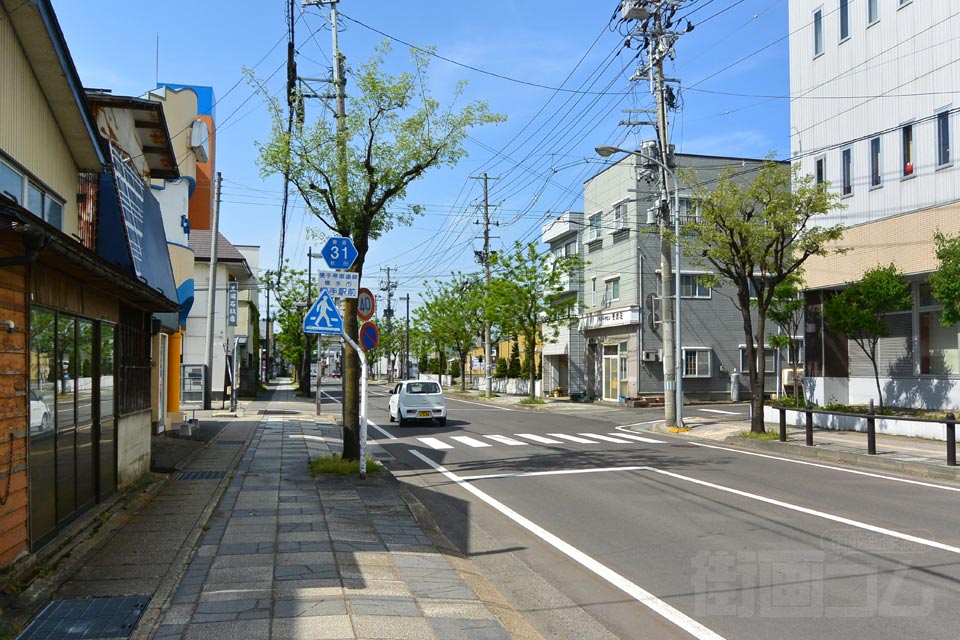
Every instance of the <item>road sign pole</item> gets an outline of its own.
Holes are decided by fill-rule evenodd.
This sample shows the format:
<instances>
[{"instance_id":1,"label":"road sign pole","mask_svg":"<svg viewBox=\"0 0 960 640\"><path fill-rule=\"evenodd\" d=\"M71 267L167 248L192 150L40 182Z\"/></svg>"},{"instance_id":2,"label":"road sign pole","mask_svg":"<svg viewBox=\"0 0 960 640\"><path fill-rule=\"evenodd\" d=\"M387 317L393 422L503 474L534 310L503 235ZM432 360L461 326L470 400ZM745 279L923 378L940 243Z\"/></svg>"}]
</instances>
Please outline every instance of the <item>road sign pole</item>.
<instances>
[{"instance_id":1,"label":"road sign pole","mask_svg":"<svg viewBox=\"0 0 960 640\"><path fill-rule=\"evenodd\" d=\"M360 397L359 418L359 447L360 467L359 469L360 479L366 479L366 451L367 429L367 388L368 366L366 357L362 349L345 333L342 336L344 341L357 353L361 363Z\"/></svg>"},{"instance_id":2,"label":"road sign pole","mask_svg":"<svg viewBox=\"0 0 960 640\"><path fill-rule=\"evenodd\" d=\"M317 363L316 386L315 408L317 417L321 414L322 376L321 349L321 339L319 335L317 337Z\"/></svg>"}]
</instances>

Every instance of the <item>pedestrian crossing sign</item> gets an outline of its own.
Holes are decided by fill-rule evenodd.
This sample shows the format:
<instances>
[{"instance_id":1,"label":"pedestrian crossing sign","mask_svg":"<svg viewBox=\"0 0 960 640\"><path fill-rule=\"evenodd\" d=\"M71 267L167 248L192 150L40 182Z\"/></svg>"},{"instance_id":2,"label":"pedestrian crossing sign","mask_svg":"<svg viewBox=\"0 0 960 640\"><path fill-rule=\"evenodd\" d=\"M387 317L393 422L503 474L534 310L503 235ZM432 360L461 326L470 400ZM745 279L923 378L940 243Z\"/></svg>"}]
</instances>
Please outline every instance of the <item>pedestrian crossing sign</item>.
<instances>
[{"instance_id":1,"label":"pedestrian crossing sign","mask_svg":"<svg viewBox=\"0 0 960 640\"><path fill-rule=\"evenodd\" d=\"M308 334L339 335L343 333L343 320L330 295L326 290L322 290L318 298L305 316L303 322L303 331Z\"/></svg>"}]
</instances>

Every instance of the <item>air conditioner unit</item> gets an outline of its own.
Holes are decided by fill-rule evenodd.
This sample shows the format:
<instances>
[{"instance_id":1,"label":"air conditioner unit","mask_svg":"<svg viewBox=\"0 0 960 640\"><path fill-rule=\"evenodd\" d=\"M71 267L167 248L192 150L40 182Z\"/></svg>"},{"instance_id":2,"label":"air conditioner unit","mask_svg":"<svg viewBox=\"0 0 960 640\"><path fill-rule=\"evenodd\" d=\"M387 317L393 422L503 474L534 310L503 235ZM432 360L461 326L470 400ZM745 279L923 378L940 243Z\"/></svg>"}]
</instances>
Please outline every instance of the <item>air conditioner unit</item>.
<instances>
[{"instance_id":1,"label":"air conditioner unit","mask_svg":"<svg viewBox=\"0 0 960 640\"><path fill-rule=\"evenodd\" d=\"M804 377L802 369L788 368L784 368L781 372L783 388L792 387L795 379L802 384L803 379Z\"/></svg>"},{"instance_id":2,"label":"air conditioner unit","mask_svg":"<svg viewBox=\"0 0 960 640\"><path fill-rule=\"evenodd\" d=\"M649 350L647 351L643 351L642 356L642 360L645 362L659 362L662 358L661 354L661 350Z\"/></svg>"}]
</instances>

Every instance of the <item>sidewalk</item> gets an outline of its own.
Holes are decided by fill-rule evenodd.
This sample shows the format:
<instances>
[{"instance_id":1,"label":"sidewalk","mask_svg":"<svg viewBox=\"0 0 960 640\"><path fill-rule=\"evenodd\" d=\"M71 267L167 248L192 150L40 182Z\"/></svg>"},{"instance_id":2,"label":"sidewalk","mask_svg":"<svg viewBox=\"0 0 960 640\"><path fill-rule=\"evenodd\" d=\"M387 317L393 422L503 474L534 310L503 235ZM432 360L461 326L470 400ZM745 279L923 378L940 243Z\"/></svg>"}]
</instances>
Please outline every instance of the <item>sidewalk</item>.
<instances>
[{"instance_id":1,"label":"sidewalk","mask_svg":"<svg viewBox=\"0 0 960 640\"><path fill-rule=\"evenodd\" d=\"M195 454L146 506L130 516L59 588L54 603L21 634L22 638L82 637L148 639L246 639L469 638L497 640L513 637L537 637L518 615L503 606L496 593L429 525L418 525L409 496L388 473L369 474L366 480L333 476L309 477L308 458L340 449L340 429L326 417L316 418L311 400L297 398L290 383L275 384L271 400L246 403L244 418L229 418L209 444ZM197 412L202 424L214 418ZM48 619L60 610L63 620ZM495 614L507 621L509 633Z\"/></svg>"}]
</instances>

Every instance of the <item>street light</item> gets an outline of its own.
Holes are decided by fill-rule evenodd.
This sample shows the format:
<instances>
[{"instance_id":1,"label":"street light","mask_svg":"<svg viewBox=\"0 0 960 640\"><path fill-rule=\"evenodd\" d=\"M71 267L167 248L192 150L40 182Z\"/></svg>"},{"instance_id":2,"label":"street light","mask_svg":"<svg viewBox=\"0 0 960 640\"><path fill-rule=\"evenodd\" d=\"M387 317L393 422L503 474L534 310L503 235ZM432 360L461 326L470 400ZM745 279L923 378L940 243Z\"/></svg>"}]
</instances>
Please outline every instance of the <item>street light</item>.
<instances>
[{"instance_id":1,"label":"street light","mask_svg":"<svg viewBox=\"0 0 960 640\"><path fill-rule=\"evenodd\" d=\"M675 240L675 264L674 303L673 318L664 317L664 351L674 350L675 395L673 399L673 408L675 412L675 425L670 424L671 413L670 396L665 373L665 421L668 427L683 428L683 410L682 379L683 365L680 320L680 294L681 272L680 268L679 183L676 174L660 160L639 151L604 145L595 148L596 153L602 157L608 157L616 153L623 153L640 157L657 165L672 179L674 184L673 213ZM666 325L673 320L673 345L668 345ZM664 280L662 288L666 289L669 282L664 263L661 267L661 273ZM661 243L663 243L663 223L661 217ZM662 255L669 251L662 250Z\"/></svg>"}]
</instances>

